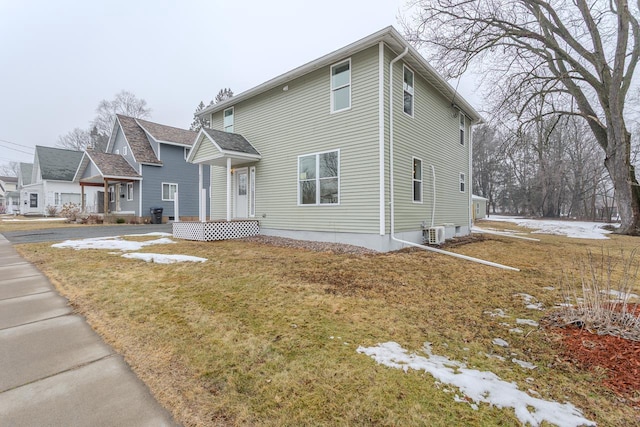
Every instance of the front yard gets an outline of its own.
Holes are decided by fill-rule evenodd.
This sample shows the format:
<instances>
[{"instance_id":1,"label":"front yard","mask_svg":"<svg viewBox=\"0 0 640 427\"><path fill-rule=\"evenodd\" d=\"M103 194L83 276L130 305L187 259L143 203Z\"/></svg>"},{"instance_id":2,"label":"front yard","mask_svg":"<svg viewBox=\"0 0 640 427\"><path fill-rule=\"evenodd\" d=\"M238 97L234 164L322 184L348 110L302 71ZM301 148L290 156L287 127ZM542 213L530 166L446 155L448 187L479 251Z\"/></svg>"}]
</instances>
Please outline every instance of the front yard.
<instances>
[{"instance_id":1,"label":"front yard","mask_svg":"<svg viewBox=\"0 0 640 427\"><path fill-rule=\"evenodd\" d=\"M636 247L639 239L615 235L609 240L581 240L539 235L540 243L489 235L450 250L520 268L521 272L506 271L415 249L386 254L348 254L268 245L253 241L187 242L142 247L139 252L178 254L207 258L206 262L163 264L123 258L113 251L54 248L49 244L16 245L16 249L40 268L110 345L120 352L161 403L184 425L347 425L516 426L522 423L513 408L476 402L442 379L438 380L423 370L393 368L377 362L363 350L390 341L425 358L424 343L430 343L432 353L466 365L470 370L489 371L533 398L575 405L586 419L602 425L631 425L640 423L633 399L620 397L604 386L606 371L584 371L564 359L560 334L536 324L564 300L558 279L577 270L575 260L585 258L587 249L609 251L613 258ZM126 240L152 240L157 236L136 236ZM502 223L483 223L505 229Z\"/></svg>"}]
</instances>

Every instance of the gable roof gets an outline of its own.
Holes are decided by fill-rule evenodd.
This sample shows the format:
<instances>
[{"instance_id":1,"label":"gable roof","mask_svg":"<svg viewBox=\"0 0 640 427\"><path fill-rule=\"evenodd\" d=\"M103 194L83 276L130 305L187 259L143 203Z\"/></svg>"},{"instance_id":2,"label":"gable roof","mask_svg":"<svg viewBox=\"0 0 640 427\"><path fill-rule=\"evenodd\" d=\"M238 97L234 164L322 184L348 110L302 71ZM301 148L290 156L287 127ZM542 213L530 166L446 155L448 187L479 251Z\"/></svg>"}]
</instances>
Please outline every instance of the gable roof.
<instances>
[{"instance_id":1,"label":"gable roof","mask_svg":"<svg viewBox=\"0 0 640 427\"><path fill-rule=\"evenodd\" d=\"M213 141L218 145L221 150L226 151L256 155L261 155L252 145L249 141L245 139L242 135L238 134L221 131L203 127L202 130Z\"/></svg>"},{"instance_id":2,"label":"gable roof","mask_svg":"<svg viewBox=\"0 0 640 427\"><path fill-rule=\"evenodd\" d=\"M188 146L192 146L198 133L194 131L182 129L170 126L160 124L140 119L134 119L138 124L142 128L157 141L178 144Z\"/></svg>"},{"instance_id":3,"label":"gable roof","mask_svg":"<svg viewBox=\"0 0 640 427\"><path fill-rule=\"evenodd\" d=\"M73 181L83 156L83 152L58 148L39 146L35 146L41 177L44 180Z\"/></svg>"},{"instance_id":4,"label":"gable roof","mask_svg":"<svg viewBox=\"0 0 640 427\"><path fill-rule=\"evenodd\" d=\"M25 163L21 162L20 165L20 177L22 181L22 185L30 185L32 180L33 164L31 163Z\"/></svg>"},{"instance_id":5,"label":"gable roof","mask_svg":"<svg viewBox=\"0 0 640 427\"><path fill-rule=\"evenodd\" d=\"M135 170L126 160L122 155L107 153L91 150L86 150L85 153L89 159L97 168L104 178L116 178L139 179L141 177Z\"/></svg>"},{"instance_id":6,"label":"gable roof","mask_svg":"<svg viewBox=\"0 0 640 427\"><path fill-rule=\"evenodd\" d=\"M125 116L120 114L116 114L116 119L120 126L129 145L136 162L140 163L157 164L161 165L162 163L157 157L147 137L145 132L136 121L136 119L131 117Z\"/></svg>"},{"instance_id":7,"label":"gable roof","mask_svg":"<svg viewBox=\"0 0 640 427\"><path fill-rule=\"evenodd\" d=\"M18 177L16 176L0 176L0 180L6 183L18 183Z\"/></svg>"},{"instance_id":8,"label":"gable roof","mask_svg":"<svg viewBox=\"0 0 640 427\"><path fill-rule=\"evenodd\" d=\"M401 59L444 96L450 100L475 122L483 120L480 115L422 56L414 47L409 44L393 26L389 26L381 30L353 43L301 66L221 102L211 105L195 114L199 117L222 110L242 101L277 87L320 68L331 65L340 60L377 44L382 41L397 54L402 53L406 48L409 52Z\"/></svg>"}]
</instances>

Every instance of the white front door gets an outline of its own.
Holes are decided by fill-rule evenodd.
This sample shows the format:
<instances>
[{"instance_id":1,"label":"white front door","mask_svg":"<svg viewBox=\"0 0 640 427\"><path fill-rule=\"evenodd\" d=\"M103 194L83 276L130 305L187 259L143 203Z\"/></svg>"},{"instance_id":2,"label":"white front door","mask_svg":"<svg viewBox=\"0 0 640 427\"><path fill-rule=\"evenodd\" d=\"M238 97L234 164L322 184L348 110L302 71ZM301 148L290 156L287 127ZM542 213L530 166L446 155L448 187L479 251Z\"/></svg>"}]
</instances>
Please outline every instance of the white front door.
<instances>
[{"instance_id":1,"label":"white front door","mask_svg":"<svg viewBox=\"0 0 640 427\"><path fill-rule=\"evenodd\" d=\"M248 188L249 184L248 179L248 168L242 168L235 171L236 179L236 190L235 194L236 204L236 218L248 218Z\"/></svg>"}]
</instances>

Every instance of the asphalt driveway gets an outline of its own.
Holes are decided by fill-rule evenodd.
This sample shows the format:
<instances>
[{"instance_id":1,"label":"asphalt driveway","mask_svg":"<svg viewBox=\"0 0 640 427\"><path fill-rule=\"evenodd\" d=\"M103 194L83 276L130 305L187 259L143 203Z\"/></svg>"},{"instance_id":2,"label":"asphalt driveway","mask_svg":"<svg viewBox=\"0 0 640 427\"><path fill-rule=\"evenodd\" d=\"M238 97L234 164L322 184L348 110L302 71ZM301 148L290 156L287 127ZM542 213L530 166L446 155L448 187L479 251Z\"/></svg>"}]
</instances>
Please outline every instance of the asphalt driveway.
<instances>
[{"instance_id":1,"label":"asphalt driveway","mask_svg":"<svg viewBox=\"0 0 640 427\"><path fill-rule=\"evenodd\" d=\"M21 231L2 232L2 235L13 244L26 243L53 242L68 240L100 237L115 236L130 234L141 234L153 232L172 232L172 224L148 224L144 225L120 225L98 226L89 226L62 228L56 228Z\"/></svg>"}]
</instances>

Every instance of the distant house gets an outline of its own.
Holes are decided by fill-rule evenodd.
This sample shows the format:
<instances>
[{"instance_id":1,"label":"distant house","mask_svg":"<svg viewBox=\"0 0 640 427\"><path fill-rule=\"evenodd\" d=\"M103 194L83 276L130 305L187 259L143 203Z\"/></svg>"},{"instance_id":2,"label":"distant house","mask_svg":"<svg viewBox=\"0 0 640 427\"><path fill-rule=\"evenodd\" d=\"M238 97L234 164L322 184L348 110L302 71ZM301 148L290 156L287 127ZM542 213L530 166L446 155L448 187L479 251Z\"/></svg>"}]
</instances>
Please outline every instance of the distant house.
<instances>
[{"instance_id":1,"label":"distant house","mask_svg":"<svg viewBox=\"0 0 640 427\"><path fill-rule=\"evenodd\" d=\"M488 199L477 195L472 195L473 211L473 219L484 219L487 215L487 209Z\"/></svg>"},{"instance_id":2,"label":"distant house","mask_svg":"<svg viewBox=\"0 0 640 427\"><path fill-rule=\"evenodd\" d=\"M0 176L0 204L3 208L5 213L13 213L18 211L19 207L19 192L17 191L18 185L18 177L12 176Z\"/></svg>"},{"instance_id":3,"label":"distant house","mask_svg":"<svg viewBox=\"0 0 640 427\"><path fill-rule=\"evenodd\" d=\"M185 162L197 134L192 131L181 129L123 115L116 115L114 127L105 153L89 150L85 152L81 174L80 184L85 187L99 188L101 196L99 212L104 212L104 206L107 205L107 212L131 215L138 217L149 217L151 208L162 208L164 217L169 220L177 220L174 208L178 204L178 215L184 220L199 217L199 191L209 179L209 169Z\"/></svg>"},{"instance_id":4,"label":"distant house","mask_svg":"<svg viewBox=\"0 0 640 427\"><path fill-rule=\"evenodd\" d=\"M445 235L467 235L472 223L470 180L471 126L482 118L426 61L393 27L389 27L283 74L231 98L206 108L197 115L210 120L211 128L200 130L188 160L196 164L211 166L211 218L223 220L253 220L260 223L260 233L312 240L350 243L384 251L402 247L406 243L441 242ZM174 234L184 226L174 224Z\"/></svg>"},{"instance_id":5,"label":"distant house","mask_svg":"<svg viewBox=\"0 0 640 427\"><path fill-rule=\"evenodd\" d=\"M34 164L20 163L20 171L18 189L20 193L20 213L29 214L48 215L47 207L55 207L59 210L64 204L71 203L82 205L82 190L79 184L78 172L84 152L41 146L35 146ZM96 192L85 193L85 198L89 200L95 199Z\"/></svg>"}]
</instances>

